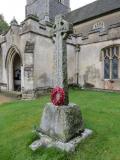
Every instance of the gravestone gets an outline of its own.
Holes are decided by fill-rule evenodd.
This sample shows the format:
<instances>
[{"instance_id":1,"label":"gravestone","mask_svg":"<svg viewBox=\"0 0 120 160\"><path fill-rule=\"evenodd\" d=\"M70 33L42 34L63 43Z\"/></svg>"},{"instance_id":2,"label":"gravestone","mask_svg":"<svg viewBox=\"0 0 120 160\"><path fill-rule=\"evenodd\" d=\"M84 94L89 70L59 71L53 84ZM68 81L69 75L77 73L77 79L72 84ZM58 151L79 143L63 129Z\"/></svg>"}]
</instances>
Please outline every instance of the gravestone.
<instances>
[{"instance_id":1,"label":"gravestone","mask_svg":"<svg viewBox=\"0 0 120 160\"><path fill-rule=\"evenodd\" d=\"M85 130L82 115L80 109L81 108L72 103L69 103L68 87L67 70L67 46L66 41L69 34L70 33L72 33L72 25L65 20L64 20L63 16L60 15L55 17L55 23L53 29L53 33L55 40L55 44L56 48L55 53L55 76L54 81L55 79L54 86L58 86L62 88L63 88L65 95L64 100L64 104L60 106L57 106L51 103L46 104L43 113L40 125L40 127L38 130L38 134L39 134L41 138L33 143L30 147L32 150L36 150L38 148L42 146L51 147L56 147L66 151L74 151L77 144L79 144L82 139L84 139L92 133L90 130Z\"/></svg>"}]
</instances>

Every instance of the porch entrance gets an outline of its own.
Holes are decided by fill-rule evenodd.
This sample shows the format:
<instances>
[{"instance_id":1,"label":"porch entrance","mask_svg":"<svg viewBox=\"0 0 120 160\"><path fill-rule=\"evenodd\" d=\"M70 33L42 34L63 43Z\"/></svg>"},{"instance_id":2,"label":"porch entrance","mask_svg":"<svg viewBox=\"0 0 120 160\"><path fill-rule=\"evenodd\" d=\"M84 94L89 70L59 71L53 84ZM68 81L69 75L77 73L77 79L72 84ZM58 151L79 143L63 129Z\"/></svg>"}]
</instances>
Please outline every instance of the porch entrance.
<instances>
[{"instance_id":1,"label":"porch entrance","mask_svg":"<svg viewBox=\"0 0 120 160\"><path fill-rule=\"evenodd\" d=\"M5 64L6 66L7 79L7 83L8 91L16 91L20 92L21 90L23 75L22 73L21 75L21 69L23 65L22 62L22 58L20 52L16 46L12 46L9 50L7 55Z\"/></svg>"},{"instance_id":2,"label":"porch entrance","mask_svg":"<svg viewBox=\"0 0 120 160\"><path fill-rule=\"evenodd\" d=\"M17 54L16 54L13 61L13 90L16 91L21 91L21 60L19 55Z\"/></svg>"}]
</instances>

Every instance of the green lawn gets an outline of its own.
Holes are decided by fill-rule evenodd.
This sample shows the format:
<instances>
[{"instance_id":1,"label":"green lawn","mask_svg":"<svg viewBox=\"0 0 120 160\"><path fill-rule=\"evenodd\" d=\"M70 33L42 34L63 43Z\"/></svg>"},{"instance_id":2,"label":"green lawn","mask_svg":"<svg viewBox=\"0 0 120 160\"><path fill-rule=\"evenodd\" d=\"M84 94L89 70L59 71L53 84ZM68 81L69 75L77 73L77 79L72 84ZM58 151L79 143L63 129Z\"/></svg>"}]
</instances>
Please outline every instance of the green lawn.
<instances>
[{"instance_id":1,"label":"green lawn","mask_svg":"<svg viewBox=\"0 0 120 160\"><path fill-rule=\"evenodd\" d=\"M69 153L69 154L53 148L51 149L47 149L43 148L36 151L37 152L32 152L28 147L31 142L36 139L36 135L31 131L35 125L39 125L40 118L45 104L49 101L49 97L46 96L34 101L20 101L14 102L7 104L0 105L0 160L120 160L120 95L115 93L108 93L87 91L71 90L70 93L70 100L80 106L82 111L85 123L85 127L93 130L93 135L89 138L80 144L75 153Z\"/></svg>"}]
</instances>

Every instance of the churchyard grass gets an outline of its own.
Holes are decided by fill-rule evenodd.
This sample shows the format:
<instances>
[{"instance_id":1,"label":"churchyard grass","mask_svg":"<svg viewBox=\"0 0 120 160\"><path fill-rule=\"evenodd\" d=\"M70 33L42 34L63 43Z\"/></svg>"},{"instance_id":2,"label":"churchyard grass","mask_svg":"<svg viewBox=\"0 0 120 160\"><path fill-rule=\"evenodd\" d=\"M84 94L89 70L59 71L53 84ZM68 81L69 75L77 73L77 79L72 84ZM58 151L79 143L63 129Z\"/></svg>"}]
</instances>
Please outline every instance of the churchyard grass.
<instances>
[{"instance_id":1,"label":"churchyard grass","mask_svg":"<svg viewBox=\"0 0 120 160\"><path fill-rule=\"evenodd\" d=\"M36 100L32 101L18 101L4 104L0 105L0 160L120 160L120 95L116 93L106 93L102 92L86 91L75 90L71 89L70 92L70 101L75 103L79 105L81 109L85 123L85 127L93 130L93 135L89 138L80 144L74 153L66 153L59 150L53 149L47 149L43 148L33 152L27 147L38 137L32 131L35 125L38 126L40 122L39 122L44 106L49 100L49 96L44 96Z\"/></svg>"}]
</instances>

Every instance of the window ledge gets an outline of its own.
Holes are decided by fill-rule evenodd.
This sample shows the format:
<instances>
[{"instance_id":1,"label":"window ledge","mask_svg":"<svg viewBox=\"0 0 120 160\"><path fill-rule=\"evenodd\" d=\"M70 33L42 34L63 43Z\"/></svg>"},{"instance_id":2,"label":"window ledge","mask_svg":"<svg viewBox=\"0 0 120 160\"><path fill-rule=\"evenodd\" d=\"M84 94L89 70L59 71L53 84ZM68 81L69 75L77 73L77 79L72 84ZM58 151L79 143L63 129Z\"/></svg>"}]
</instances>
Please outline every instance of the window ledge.
<instances>
[{"instance_id":1,"label":"window ledge","mask_svg":"<svg viewBox=\"0 0 120 160\"><path fill-rule=\"evenodd\" d=\"M102 79L102 81L116 81L114 82L119 81L120 81L120 77L119 79Z\"/></svg>"}]
</instances>

